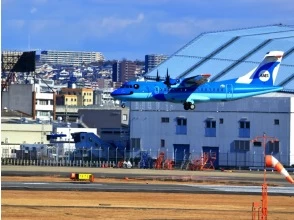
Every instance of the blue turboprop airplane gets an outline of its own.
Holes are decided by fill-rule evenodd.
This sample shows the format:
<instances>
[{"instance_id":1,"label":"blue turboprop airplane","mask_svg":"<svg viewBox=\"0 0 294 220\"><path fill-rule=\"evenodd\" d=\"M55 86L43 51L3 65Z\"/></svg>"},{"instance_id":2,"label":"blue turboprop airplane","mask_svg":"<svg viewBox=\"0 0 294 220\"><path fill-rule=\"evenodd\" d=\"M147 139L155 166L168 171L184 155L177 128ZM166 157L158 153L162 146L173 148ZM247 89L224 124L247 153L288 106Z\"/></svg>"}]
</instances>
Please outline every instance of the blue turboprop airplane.
<instances>
[{"instance_id":1,"label":"blue turboprop airplane","mask_svg":"<svg viewBox=\"0 0 294 220\"><path fill-rule=\"evenodd\" d=\"M196 103L215 101L230 101L253 96L282 90L282 87L274 85L276 78L284 52L280 51L269 51L265 56L262 62L255 68L246 74L238 78L214 82L209 82L210 74L203 74L187 78L173 79L169 77L168 70L165 79L161 79L158 74L155 80L151 81L146 78L142 80L125 82L122 86L111 93L111 96L121 101L121 106L125 107L125 101L166 101L176 103L183 103L185 110L194 110Z\"/></svg>"}]
</instances>

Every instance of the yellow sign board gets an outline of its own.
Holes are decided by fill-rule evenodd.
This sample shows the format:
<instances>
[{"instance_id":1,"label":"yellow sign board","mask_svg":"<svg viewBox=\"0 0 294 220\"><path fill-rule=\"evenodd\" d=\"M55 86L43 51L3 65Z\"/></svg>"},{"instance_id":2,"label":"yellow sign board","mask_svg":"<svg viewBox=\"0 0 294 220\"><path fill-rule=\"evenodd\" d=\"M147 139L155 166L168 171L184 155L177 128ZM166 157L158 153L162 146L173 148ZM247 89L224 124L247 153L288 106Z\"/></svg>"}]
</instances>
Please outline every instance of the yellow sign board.
<instances>
[{"instance_id":1,"label":"yellow sign board","mask_svg":"<svg viewBox=\"0 0 294 220\"><path fill-rule=\"evenodd\" d=\"M93 174L79 174L78 177L79 180L89 180L92 175Z\"/></svg>"}]
</instances>

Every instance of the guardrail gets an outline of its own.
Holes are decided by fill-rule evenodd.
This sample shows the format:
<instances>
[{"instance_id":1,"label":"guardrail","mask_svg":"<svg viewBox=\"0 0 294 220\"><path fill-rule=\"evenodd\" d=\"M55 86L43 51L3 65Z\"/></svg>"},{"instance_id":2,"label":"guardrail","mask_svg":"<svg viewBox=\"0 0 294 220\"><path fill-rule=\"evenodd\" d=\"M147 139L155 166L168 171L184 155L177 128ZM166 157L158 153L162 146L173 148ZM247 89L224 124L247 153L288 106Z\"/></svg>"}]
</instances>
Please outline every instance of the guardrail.
<instances>
[{"instance_id":1,"label":"guardrail","mask_svg":"<svg viewBox=\"0 0 294 220\"><path fill-rule=\"evenodd\" d=\"M93 161L73 160L75 161L69 160L61 160L57 161L53 160L34 160L14 159L2 158L1 161L1 165L3 166L7 165L24 166L51 166L70 167L99 167L104 168L117 167L116 163L113 161Z\"/></svg>"}]
</instances>

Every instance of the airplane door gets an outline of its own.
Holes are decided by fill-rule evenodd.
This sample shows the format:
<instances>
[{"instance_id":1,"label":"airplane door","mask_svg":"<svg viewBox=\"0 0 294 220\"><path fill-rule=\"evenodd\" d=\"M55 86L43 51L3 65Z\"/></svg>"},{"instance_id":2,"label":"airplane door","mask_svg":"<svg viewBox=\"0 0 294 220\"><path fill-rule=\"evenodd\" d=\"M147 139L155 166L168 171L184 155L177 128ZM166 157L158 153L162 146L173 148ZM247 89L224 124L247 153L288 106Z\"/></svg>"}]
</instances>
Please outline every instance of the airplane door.
<instances>
[{"instance_id":1,"label":"airplane door","mask_svg":"<svg viewBox=\"0 0 294 220\"><path fill-rule=\"evenodd\" d=\"M159 87L157 86L152 87L154 88L150 88L150 92L147 94L149 94L148 98L151 98L157 95L158 93L159 95Z\"/></svg>"},{"instance_id":2,"label":"airplane door","mask_svg":"<svg viewBox=\"0 0 294 220\"><path fill-rule=\"evenodd\" d=\"M159 94L159 90L160 90L159 86L155 86L154 89L154 94Z\"/></svg>"},{"instance_id":3,"label":"airplane door","mask_svg":"<svg viewBox=\"0 0 294 220\"><path fill-rule=\"evenodd\" d=\"M233 85L231 84L227 84L226 87L226 99L232 99L233 97Z\"/></svg>"}]
</instances>

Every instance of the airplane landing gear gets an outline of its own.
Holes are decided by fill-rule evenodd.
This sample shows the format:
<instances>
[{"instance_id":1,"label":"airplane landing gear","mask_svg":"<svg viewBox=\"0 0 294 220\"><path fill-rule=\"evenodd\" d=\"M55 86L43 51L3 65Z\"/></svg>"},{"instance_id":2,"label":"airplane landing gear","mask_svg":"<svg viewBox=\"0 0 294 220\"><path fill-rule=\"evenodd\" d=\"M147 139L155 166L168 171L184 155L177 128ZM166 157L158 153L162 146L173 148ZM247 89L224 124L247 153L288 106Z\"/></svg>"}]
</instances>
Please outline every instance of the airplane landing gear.
<instances>
[{"instance_id":1,"label":"airplane landing gear","mask_svg":"<svg viewBox=\"0 0 294 220\"><path fill-rule=\"evenodd\" d=\"M121 103L121 107L124 108L125 108L125 103Z\"/></svg>"},{"instance_id":2,"label":"airplane landing gear","mask_svg":"<svg viewBox=\"0 0 294 220\"><path fill-rule=\"evenodd\" d=\"M189 104L190 103L185 102L184 104L184 108L185 110L189 110L190 109Z\"/></svg>"},{"instance_id":3,"label":"airplane landing gear","mask_svg":"<svg viewBox=\"0 0 294 220\"><path fill-rule=\"evenodd\" d=\"M184 109L187 110L194 110L195 108L195 104L193 104L190 102L184 102L183 106L184 104Z\"/></svg>"}]
</instances>

